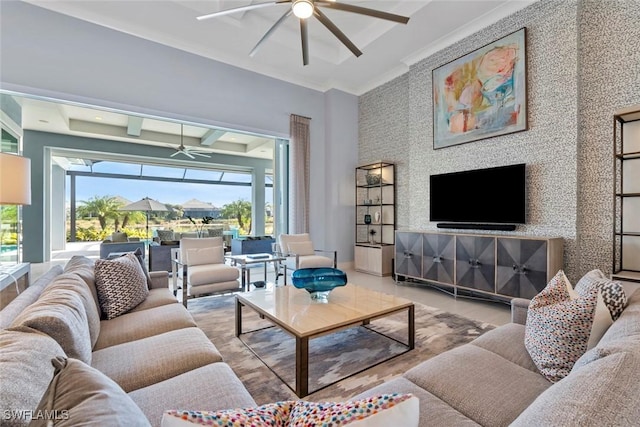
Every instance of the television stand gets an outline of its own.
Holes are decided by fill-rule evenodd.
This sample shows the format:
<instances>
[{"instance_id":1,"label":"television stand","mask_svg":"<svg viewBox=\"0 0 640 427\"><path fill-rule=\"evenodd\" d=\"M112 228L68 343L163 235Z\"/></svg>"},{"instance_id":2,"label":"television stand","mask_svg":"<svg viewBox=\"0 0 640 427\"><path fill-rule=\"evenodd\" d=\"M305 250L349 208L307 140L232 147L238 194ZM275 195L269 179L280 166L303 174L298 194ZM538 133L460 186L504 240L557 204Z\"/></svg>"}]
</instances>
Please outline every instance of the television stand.
<instances>
[{"instance_id":1,"label":"television stand","mask_svg":"<svg viewBox=\"0 0 640 427\"><path fill-rule=\"evenodd\" d=\"M517 228L515 224L493 224L471 223L437 223L437 228L456 229L466 229L488 230L509 231L513 231Z\"/></svg>"}]
</instances>

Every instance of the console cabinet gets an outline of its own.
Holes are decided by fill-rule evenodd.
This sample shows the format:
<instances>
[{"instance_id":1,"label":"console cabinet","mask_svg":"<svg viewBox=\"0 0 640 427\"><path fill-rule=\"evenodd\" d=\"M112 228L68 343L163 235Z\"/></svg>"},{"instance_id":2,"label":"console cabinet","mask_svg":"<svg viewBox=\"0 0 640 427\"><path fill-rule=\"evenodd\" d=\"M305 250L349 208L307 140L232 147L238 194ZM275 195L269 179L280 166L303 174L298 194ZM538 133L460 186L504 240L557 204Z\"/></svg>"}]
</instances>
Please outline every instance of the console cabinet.
<instances>
[{"instance_id":1,"label":"console cabinet","mask_svg":"<svg viewBox=\"0 0 640 427\"><path fill-rule=\"evenodd\" d=\"M450 286L457 292L457 288L461 288L504 297L531 298L541 291L563 265L563 238L555 238L426 232L396 231L395 269L396 281L409 279Z\"/></svg>"}]
</instances>

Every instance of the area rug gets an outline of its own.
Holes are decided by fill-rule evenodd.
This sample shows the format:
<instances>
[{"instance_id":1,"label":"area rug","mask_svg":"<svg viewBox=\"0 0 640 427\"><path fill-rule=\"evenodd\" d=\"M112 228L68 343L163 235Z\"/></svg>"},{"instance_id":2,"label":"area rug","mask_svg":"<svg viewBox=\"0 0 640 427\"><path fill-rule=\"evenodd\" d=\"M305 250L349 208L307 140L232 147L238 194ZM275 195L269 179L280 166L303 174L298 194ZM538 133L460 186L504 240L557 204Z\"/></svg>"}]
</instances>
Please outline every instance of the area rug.
<instances>
[{"instance_id":1,"label":"area rug","mask_svg":"<svg viewBox=\"0 0 640 427\"><path fill-rule=\"evenodd\" d=\"M309 363L309 390L321 389L308 395L305 399L317 401L328 400L344 400L395 377L423 361L443 352L469 342L495 326L415 303L415 349L405 353L406 347L395 341L362 327L355 327L333 334L310 340ZM298 399L294 393L234 334L235 296L213 296L189 300L188 307L196 322L217 348L258 404L282 400ZM295 383L295 340L278 328L268 328L242 336L244 340L260 355L275 372L293 387ZM407 328L406 311L397 314L372 321L370 328L403 343L407 342ZM246 306L243 310L243 331L258 330L272 325L266 320L261 318ZM371 365L375 366L330 385L325 386ZM379 361L403 352L395 358L375 365Z\"/></svg>"}]
</instances>

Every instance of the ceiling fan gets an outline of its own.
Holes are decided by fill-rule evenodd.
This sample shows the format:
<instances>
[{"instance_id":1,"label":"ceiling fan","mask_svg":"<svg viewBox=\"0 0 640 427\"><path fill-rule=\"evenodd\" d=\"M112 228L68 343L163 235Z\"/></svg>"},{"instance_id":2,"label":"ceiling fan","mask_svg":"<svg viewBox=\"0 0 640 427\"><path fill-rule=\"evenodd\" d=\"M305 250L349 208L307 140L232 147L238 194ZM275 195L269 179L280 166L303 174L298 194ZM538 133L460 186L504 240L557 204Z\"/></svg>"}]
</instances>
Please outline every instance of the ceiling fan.
<instances>
[{"instance_id":1,"label":"ceiling fan","mask_svg":"<svg viewBox=\"0 0 640 427\"><path fill-rule=\"evenodd\" d=\"M180 143L180 147L169 146L177 151L169 157L174 157L178 155L178 154L182 154L192 159L195 159L194 155L195 156L210 158L210 155L202 154L206 152L201 150L196 147L188 147L184 145L183 140L183 124L181 124Z\"/></svg>"},{"instance_id":2,"label":"ceiling fan","mask_svg":"<svg viewBox=\"0 0 640 427\"><path fill-rule=\"evenodd\" d=\"M327 8L364 15L405 24L409 21L408 17L398 15L363 7L340 3L335 0L277 0L268 2L259 3L228 9L197 17L198 21L243 11L247 11L280 4L291 4L291 6L262 37L248 55L254 56L264 41L292 14L299 18L301 35L303 63L306 67L309 62L307 19L314 16L357 57L363 54L332 21L322 12L321 8Z\"/></svg>"}]
</instances>

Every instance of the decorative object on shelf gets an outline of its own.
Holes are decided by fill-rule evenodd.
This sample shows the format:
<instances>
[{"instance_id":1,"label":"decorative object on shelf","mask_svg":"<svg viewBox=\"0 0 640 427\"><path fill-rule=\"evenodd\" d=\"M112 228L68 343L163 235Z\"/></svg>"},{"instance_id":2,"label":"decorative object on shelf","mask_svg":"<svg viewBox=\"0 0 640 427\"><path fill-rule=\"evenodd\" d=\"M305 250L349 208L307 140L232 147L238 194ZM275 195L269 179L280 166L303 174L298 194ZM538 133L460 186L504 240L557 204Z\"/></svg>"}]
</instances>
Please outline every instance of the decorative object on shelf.
<instances>
[{"instance_id":1,"label":"decorative object on shelf","mask_svg":"<svg viewBox=\"0 0 640 427\"><path fill-rule=\"evenodd\" d=\"M369 185L379 185L381 182L381 176L380 174L366 173L365 178L368 186Z\"/></svg>"},{"instance_id":2,"label":"decorative object on shelf","mask_svg":"<svg viewBox=\"0 0 640 427\"><path fill-rule=\"evenodd\" d=\"M370 229L372 230L369 230L370 238L370 242L371 244L375 244L375 236L377 233L378 232L374 229Z\"/></svg>"},{"instance_id":3,"label":"decorative object on shelf","mask_svg":"<svg viewBox=\"0 0 640 427\"><path fill-rule=\"evenodd\" d=\"M299 289L304 289L309 292L311 299L320 302L326 303L330 292L335 288L341 286L345 286L347 282L347 278L346 273L338 269L332 268L304 268L293 271L292 278L292 282L295 287Z\"/></svg>"},{"instance_id":4,"label":"decorative object on shelf","mask_svg":"<svg viewBox=\"0 0 640 427\"><path fill-rule=\"evenodd\" d=\"M433 95L434 149L436 149L526 130L527 125L526 74L526 29L523 28L437 68L432 71Z\"/></svg>"},{"instance_id":5,"label":"decorative object on shelf","mask_svg":"<svg viewBox=\"0 0 640 427\"><path fill-rule=\"evenodd\" d=\"M203 234L204 230L204 226L210 224L214 219L213 217L209 216L205 216L201 218L201 222L200 226L192 217L187 215L186 217L187 217L192 224L196 225L196 229L198 237L201 238L205 236Z\"/></svg>"},{"instance_id":6,"label":"decorative object on shelf","mask_svg":"<svg viewBox=\"0 0 640 427\"><path fill-rule=\"evenodd\" d=\"M364 205L369 205L373 204L373 203L372 199L365 199L363 202Z\"/></svg>"},{"instance_id":7,"label":"decorative object on shelf","mask_svg":"<svg viewBox=\"0 0 640 427\"><path fill-rule=\"evenodd\" d=\"M372 218L370 214L365 214L364 217L364 223L368 225L369 224L371 224L372 220Z\"/></svg>"},{"instance_id":8,"label":"decorative object on shelf","mask_svg":"<svg viewBox=\"0 0 640 427\"><path fill-rule=\"evenodd\" d=\"M376 195L376 197L374 201L375 204L380 204L381 202L381 200L380 195Z\"/></svg>"},{"instance_id":9,"label":"decorative object on shelf","mask_svg":"<svg viewBox=\"0 0 640 427\"><path fill-rule=\"evenodd\" d=\"M375 211L374 216L374 221L377 225L378 224L381 222L381 212L379 211Z\"/></svg>"}]
</instances>

